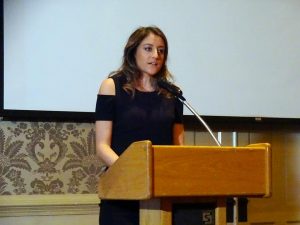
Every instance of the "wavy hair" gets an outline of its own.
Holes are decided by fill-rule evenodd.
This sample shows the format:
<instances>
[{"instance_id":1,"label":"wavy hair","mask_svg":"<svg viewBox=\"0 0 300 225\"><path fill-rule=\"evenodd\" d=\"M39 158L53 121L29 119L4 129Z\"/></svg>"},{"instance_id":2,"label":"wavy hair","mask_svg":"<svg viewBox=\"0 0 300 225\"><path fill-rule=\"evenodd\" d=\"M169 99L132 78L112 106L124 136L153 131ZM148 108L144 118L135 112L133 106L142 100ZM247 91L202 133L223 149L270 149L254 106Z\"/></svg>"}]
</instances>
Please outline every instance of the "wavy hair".
<instances>
[{"instance_id":1,"label":"wavy hair","mask_svg":"<svg viewBox=\"0 0 300 225\"><path fill-rule=\"evenodd\" d=\"M134 97L135 91L135 86L137 82L141 77L141 73L136 63L135 55L138 47L143 40L151 33L157 36L161 37L165 44L164 61L162 67L158 73L153 77L152 81L152 85L158 89L156 82L156 80L161 78L168 80L172 80L172 76L168 70L166 63L168 54L168 42L166 37L164 33L157 27L153 26L147 27L140 27L133 32L130 36L124 49L123 56L123 61L120 69L111 73L110 76L116 75L117 74L126 76L127 83L123 87L126 92L130 92ZM164 90L159 90L160 93L166 94Z\"/></svg>"}]
</instances>

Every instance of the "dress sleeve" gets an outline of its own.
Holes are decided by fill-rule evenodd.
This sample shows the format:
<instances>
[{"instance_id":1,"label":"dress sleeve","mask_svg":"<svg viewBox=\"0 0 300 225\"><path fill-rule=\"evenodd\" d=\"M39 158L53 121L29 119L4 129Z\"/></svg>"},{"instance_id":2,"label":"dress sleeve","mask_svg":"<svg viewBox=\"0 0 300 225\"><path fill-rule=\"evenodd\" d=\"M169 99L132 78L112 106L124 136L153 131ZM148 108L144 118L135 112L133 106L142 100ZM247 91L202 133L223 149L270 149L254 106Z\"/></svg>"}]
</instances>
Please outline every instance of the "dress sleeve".
<instances>
[{"instance_id":1,"label":"dress sleeve","mask_svg":"<svg viewBox=\"0 0 300 225\"><path fill-rule=\"evenodd\" d=\"M179 99L175 98L175 123L183 123L183 104Z\"/></svg>"},{"instance_id":2,"label":"dress sleeve","mask_svg":"<svg viewBox=\"0 0 300 225\"><path fill-rule=\"evenodd\" d=\"M96 107L95 120L113 120L115 112L115 100L116 96L112 95L98 95L97 98Z\"/></svg>"}]
</instances>

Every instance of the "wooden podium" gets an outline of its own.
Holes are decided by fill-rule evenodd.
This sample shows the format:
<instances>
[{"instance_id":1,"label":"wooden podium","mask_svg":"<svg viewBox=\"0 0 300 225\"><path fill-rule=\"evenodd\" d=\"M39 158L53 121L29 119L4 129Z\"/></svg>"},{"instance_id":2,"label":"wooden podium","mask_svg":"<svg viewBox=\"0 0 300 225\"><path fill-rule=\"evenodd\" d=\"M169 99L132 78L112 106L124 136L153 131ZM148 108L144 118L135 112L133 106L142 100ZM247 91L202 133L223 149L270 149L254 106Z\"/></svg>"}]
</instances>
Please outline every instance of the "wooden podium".
<instances>
[{"instance_id":1,"label":"wooden podium","mask_svg":"<svg viewBox=\"0 0 300 225\"><path fill-rule=\"evenodd\" d=\"M164 146L154 145L149 141L134 142L107 171L100 176L98 191L100 199L117 199L140 200L140 225L172 225L172 205L176 203L213 203L216 205L215 210L215 224L222 225L226 225L226 198L235 196L256 197L268 197L271 193L271 150L269 144L253 144L246 147L226 147L204 146Z\"/></svg>"}]
</instances>

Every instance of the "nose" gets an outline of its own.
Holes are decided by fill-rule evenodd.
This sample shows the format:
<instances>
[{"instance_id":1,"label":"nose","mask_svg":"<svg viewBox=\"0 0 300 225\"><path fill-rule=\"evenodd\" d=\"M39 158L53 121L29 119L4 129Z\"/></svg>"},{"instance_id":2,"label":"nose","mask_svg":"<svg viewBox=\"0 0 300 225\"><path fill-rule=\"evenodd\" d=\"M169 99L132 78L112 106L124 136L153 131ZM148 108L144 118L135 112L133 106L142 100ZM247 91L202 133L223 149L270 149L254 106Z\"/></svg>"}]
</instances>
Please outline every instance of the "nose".
<instances>
[{"instance_id":1,"label":"nose","mask_svg":"<svg viewBox=\"0 0 300 225\"><path fill-rule=\"evenodd\" d=\"M157 58L159 57L159 49L154 48L152 53L152 57Z\"/></svg>"}]
</instances>

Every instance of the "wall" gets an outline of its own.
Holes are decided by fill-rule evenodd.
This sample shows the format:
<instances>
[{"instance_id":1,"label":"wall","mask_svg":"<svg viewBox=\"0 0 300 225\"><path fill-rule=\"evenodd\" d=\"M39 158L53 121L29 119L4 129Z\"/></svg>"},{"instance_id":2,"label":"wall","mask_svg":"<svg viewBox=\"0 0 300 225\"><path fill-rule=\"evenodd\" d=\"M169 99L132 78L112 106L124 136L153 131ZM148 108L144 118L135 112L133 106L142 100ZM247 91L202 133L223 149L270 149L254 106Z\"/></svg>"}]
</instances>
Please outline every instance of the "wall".
<instances>
[{"instance_id":1,"label":"wall","mask_svg":"<svg viewBox=\"0 0 300 225\"><path fill-rule=\"evenodd\" d=\"M64 224L80 225L91 224L98 224L98 199L96 193L97 178L103 170L103 163L96 158L95 154L94 125L90 123L21 122L1 121L0 126L0 225L39 224L53 225ZM272 147L272 178L273 182L272 197L264 199L249 198L248 207L248 224L300 224L300 134L299 129L280 127L268 127L268 129L238 129L238 146L244 146L250 143L269 142ZM214 145L208 133L188 125L186 130L185 141L187 145ZM222 145L231 145L231 131L222 131Z\"/></svg>"},{"instance_id":2,"label":"wall","mask_svg":"<svg viewBox=\"0 0 300 225\"><path fill-rule=\"evenodd\" d=\"M104 167L103 163L96 158L95 153L95 133L93 124L83 123L23 122L16 122L2 121L0 131L0 224L6 225L13 224L70 224L74 225L87 224L98 224L99 201L96 192L98 178Z\"/></svg>"}]
</instances>

